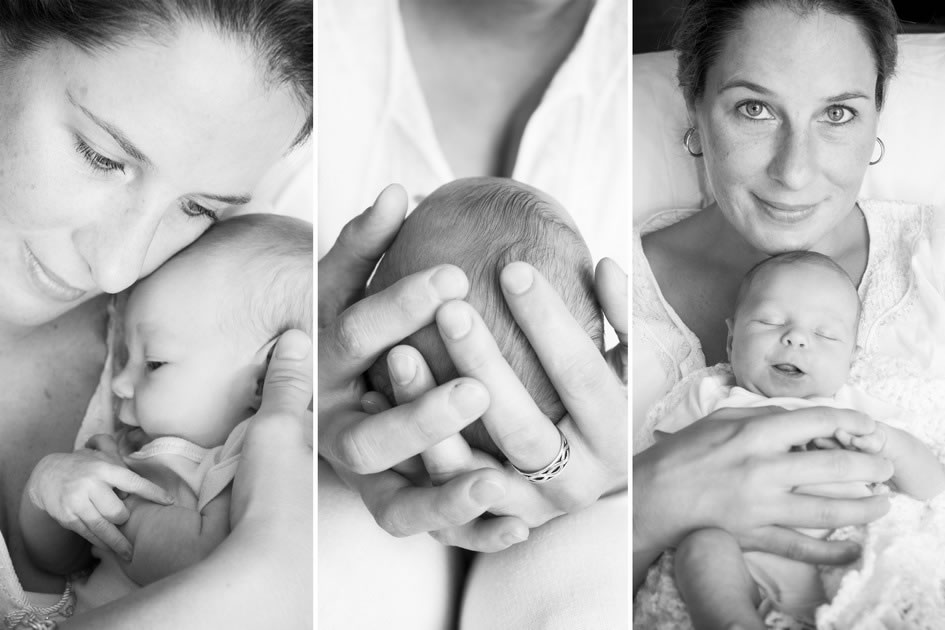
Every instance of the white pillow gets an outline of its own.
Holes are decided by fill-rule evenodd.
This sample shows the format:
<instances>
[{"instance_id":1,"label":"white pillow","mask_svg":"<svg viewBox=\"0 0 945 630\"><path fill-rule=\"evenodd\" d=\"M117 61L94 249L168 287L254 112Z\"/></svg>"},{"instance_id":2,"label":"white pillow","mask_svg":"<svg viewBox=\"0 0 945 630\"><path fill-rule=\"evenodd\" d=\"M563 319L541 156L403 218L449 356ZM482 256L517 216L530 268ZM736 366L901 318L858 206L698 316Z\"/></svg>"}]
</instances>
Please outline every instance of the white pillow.
<instances>
[{"instance_id":1,"label":"white pillow","mask_svg":"<svg viewBox=\"0 0 945 630\"><path fill-rule=\"evenodd\" d=\"M879 164L869 167L861 191L861 197L918 202L945 206L945 33L900 35L899 65L887 91L886 104L881 115L878 135L885 142L886 154ZM674 51L633 55L633 211L635 224L660 209L704 207L713 198L705 181L701 159L690 157L681 142L689 125L683 99L675 78L676 63Z\"/></svg>"}]
</instances>

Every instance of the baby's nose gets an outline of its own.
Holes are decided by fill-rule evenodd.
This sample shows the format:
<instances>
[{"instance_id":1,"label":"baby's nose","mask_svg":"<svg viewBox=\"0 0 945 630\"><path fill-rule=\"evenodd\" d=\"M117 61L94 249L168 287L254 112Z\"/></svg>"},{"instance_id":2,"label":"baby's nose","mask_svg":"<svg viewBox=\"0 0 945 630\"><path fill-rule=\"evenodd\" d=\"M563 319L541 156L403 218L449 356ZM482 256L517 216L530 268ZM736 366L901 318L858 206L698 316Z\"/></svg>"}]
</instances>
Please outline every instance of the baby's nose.
<instances>
[{"instance_id":1,"label":"baby's nose","mask_svg":"<svg viewBox=\"0 0 945 630\"><path fill-rule=\"evenodd\" d=\"M128 365L112 378L111 387L113 393L120 398L125 400L133 398L134 394L134 387L129 368Z\"/></svg>"},{"instance_id":2,"label":"baby's nose","mask_svg":"<svg viewBox=\"0 0 945 630\"><path fill-rule=\"evenodd\" d=\"M792 327L787 331L785 332L782 338L782 343L789 346L804 348L808 343L808 338L806 333L802 330L796 327Z\"/></svg>"}]
</instances>

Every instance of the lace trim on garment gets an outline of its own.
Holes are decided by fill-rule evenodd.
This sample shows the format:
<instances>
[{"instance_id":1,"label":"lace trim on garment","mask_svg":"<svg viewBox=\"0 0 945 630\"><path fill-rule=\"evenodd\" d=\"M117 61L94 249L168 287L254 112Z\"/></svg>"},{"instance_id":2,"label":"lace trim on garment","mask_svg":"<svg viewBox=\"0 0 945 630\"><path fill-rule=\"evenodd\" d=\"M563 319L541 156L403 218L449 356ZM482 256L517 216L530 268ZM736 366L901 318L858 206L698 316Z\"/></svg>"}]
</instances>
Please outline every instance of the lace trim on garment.
<instances>
[{"instance_id":1,"label":"lace trim on garment","mask_svg":"<svg viewBox=\"0 0 945 630\"><path fill-rule=\"evenodd\" d=\"M864 200L859 202L868 226L870 242L868 263L859 287L862 307L859 342L863 348L869 348L881 329L893 325L915 299L915 292L908 290L914 286L914 279L910 269L910 263L917 239L923 234L928 223L926 215L928 209L905 204Z\"/></svg>"},{"instance_id":2,"label":"lace trim on garment","mask_svg":"<svg viewBox=\"0 0 945 630\"><path fill-rule=\"evenodd\" d=\"M76 598L71 580L67 582L64 592L59 601L52 605L44 607L37 607L26 602L22 602L22 607L4 615L4 629L9 630L52 630L58 627L56 617L67 618L75 614Z\"/></svg>"},{"instance_id":3,"label":"lace trim on garment","mask_svg":"<svg viewBox=\"0 0 945 630\"><path fill-rule=\"evenodd\" d=\"M684 325L662 294L643 251L642 236L673 224L695 212L694 210L671 210L658 213L651 217L633 232L632 254L633 328L638 338L655 349L660 361L663 373L671 377L670 387L678 383L681 378L706 364L698 338Z\"/></svg>"},{"instance_id":4,"label":"lace trim on garment","mask_svg":"<svg viewBox=\"0 0 945 630\"><path fill-rule=\"evenodd\" d=\"M869 259L859 289L863 306L857 340L862 350L855 359L851 371L851 384L877 398L894 404L907 411L899 422L893 419L885 420L907 430L927 444L939 459L945 463L945 424L941 417L945 404L945 387L940 376L930 374L909 357L876 356L876 341L915 310L919 299L916 277L912 269L913 255L920 239L929 236L932 209L894 202L861 201L860 206L867 221L870 237ZM672 551L667 551L651 568L634 601L634 628L692 628L687 610L675 585ZM637 238L634 244L634 325L640 319L662 320L659 324L671 331L675 344L693 334L680 323L659 293ZM652 428L664 413L688 393L686 385L722 367L714 366L685 378L666 396L652 407L647 416L643 438L648 446L653 443ZM847 528L834 532L837 538L866 539L869 532L889 529L892 518L901 534L904 517L891 513L868 528ZM765 619L767 628L798 630L811 627L773 610ZM922 517L926 523L931 519L945 519L945 496L928 503ZM673 223L686 214L674 211L657 215L654 228L647 222L640 230L645 233ZM873 569L868 567L851 573L846 590L853 581L867 579ZM700 350L690 354L688 368L692 370L693 353L704 361ZM922 503L904 496L899 502ZM890 595L881 599L887 603L895 598ZM912 523L920 519L910 516ZM939 529L945 532L945 523Z\"/></svg>"}]
</instances>

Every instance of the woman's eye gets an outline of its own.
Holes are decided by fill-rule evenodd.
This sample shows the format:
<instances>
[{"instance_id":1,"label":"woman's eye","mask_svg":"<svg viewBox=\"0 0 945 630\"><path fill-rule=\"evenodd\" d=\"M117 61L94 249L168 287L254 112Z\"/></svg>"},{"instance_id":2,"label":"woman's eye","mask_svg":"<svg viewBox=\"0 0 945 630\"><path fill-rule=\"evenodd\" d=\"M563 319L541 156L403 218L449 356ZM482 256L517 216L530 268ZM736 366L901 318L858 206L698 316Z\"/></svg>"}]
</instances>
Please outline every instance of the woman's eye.
<instances>
[{"instance_id":1,"label":"woman's eye","mask_svg":"<svg viewBox=\"0 0 945 630\"><path fill-rule=\"evenodd\" d=\"M76 136L75 141L75 149L94 170L105 173L118 172L124 173L125 168L124 164L117 162L106 157L97 152L82 139Z\"/></svg>"},{"instance_id":2,"label":"woman's eye","mask_svg":"<svg viewBox=\"0 0 945 630\"><path fill-rule=\"evenodd\" d=\"M215 223L219 221L219 217L214 211L203 206L189 199L186 199L181 201L180 205L181 209L187 216L194 217L199 217L203 216L208 218L211 222Z\"/></svg>"},{"instance_id":3,"label":"woman's eye","mask_svg":"<svg viewBox=\"0 0 945 630\"><path fill-rule=\"evenodd\" d=\"M759 101L748 101L741 104L736 109L744 116L752 120L770 120L774 118L769 111L766 105Z\"/></svg>"},{"instance_id":4,"label":"woman's eye","mask_svg":"<svg viewBox=\"0 0 945 630\"><path fill-rule=\"evenodd\" d=\"M156 370L165 364L165 362L155 361L146 361L146 367L147 371L152 372Z\"/></svg>"},{"instance_id":5,"label":"woman's eye","mask_svg":"<svg viewBox=\"0 0 945 630\"><path fill-rule=\"evenodd\" d=\"M849 122L855 117L855 113L850 108L843 106L831 106L826 111L826 119L832 124L843 124Z\"/></svg>"}]
</instances>

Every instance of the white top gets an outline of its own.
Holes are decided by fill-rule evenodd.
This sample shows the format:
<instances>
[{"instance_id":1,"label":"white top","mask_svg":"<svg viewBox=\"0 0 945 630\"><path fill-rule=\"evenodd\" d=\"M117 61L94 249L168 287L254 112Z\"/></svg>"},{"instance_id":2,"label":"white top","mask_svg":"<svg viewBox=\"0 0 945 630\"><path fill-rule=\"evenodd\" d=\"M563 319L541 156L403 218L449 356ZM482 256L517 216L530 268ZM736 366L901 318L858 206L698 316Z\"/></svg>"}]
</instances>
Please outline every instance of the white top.
<instances>
[{"instance_id":1,"label":"white top","mask_svg":"<svg viewBox=\"0 0 945 630\"><path fill-rule=\"evenodd\" d=\"M945 457L945 321L945 214L930 207L892 202L860 201L870 238L867 266L858 290L863 306L857 337L858 352L853 363L849 384L874 398L904 410L898 425L926 443L942 462ZM642 249L641 235L669 225L691 214L695 210L666 211L649 218L634 234L633 270L634 454L653 444L653 430L663 409L674 407L696 381L703 379L708 372L699 339L689 330L664 298ZM635 619L654 627L692 628L673 579L671 555L665 553L635 597ZM902 524L909 521L909 536L922 534L922 541L929 539L927 523L935 521L934 531L945 531L945 497L921 506L922 519L893 512L868 527L867 550L871 550L878 531L907 531ZM766 619L770 627L794 627L788 619ZM855 595L864 595L856 581ZM944 544L927 548L933 553ZM904 496L899 502L912 501Z\"/></svg>"},{"instance_id":2,"label":"white top","mask_svg":"<svg viewBox=\"0 0 945 630\"><path fill-rule=\"evenodd\" d=\"M860 200L870 237L867 266L858 289L863 306L857 337L858 352L852 365L850 384L880 400L914 412L929 421L909 424L906 428L933 446L945 440L945 423L931 421L934 416L945 411L945 235L945 214L928 206ZM641 235L672 224L695 211L666 211L653 216L634 232L632 269L633 307L633 337L634 453L652 444L652 428L640 422L654 404L680 381L707 365L698 338L688 329L663 296L642 249Z\"/></svg>"},{"instance_id":3,"label":"white top","mask_svg":"<svg viewBox=\"0 0 945 630\"><path fill-rule=\"evenodd\" d=\"M407 189L410 209L436 188L454 178L434 131L432 120L406 44L398 0L373 0L366 2L327 0L319 3L318 38L319 73L318 178L318 253L325 255L345 223L369 206L385 186L398 182ZM629 227L628 97L627 4L624 0L597 0L581 37L556 74L525 129L512 177L552 195L572 214L596 260L608 255L627 269L626 235Z\"/></svg>"}]
</instances>

